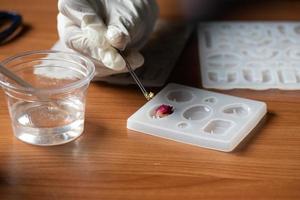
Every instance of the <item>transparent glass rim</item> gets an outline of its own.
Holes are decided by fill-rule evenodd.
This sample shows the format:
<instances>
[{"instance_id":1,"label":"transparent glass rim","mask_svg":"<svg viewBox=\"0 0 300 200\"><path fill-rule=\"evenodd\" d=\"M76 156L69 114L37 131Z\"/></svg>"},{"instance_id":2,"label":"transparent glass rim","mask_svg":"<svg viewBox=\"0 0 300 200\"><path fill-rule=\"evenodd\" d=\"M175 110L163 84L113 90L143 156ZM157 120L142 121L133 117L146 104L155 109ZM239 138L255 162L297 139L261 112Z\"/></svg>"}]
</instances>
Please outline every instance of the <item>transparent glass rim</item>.
<instances>
[{"instance_id":1,"label":"transparent glass rim","mask_svg":"<svg viewBox=\"0 0 300 200\"><path fill-rule=\"evenodd\" d=\"M63 93L63 92L78 88L86 84L91 81L94 76L95 72L95 68L94 64L90 59L85 56L81 54L70 52L61 51L53 50L36 50L32 51L28 51L16 54L1 61L0 64L4 66L13 61L18 59L32 55L45 54L62 54L79 57L85 61L88 69L88 74L83 78L77 81L67 84L61 88L47 89L32 88L28 88L20 86L16 86L3 81L0 78L0 85L5 88L10 90L17 91L25 93L48 93L46 94L52 93L50 94L57 93Z\"/></svg>"}]
</instances>

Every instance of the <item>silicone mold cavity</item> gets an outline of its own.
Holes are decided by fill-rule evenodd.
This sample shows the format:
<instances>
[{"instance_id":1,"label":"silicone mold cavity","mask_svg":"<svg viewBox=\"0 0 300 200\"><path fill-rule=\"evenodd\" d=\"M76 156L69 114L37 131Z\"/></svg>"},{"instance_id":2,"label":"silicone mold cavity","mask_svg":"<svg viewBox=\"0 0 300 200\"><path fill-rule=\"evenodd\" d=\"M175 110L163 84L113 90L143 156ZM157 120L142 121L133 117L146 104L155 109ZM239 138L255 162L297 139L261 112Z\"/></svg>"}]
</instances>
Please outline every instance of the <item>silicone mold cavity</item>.
<instances>
[{"instance_id":1,"label":"silicone mold cavity","mask_svg":"<svg viewBox=\"0 0 300 200\"><path fill-rule=\"evenodd\" d=\"M269 82L272 80L272 76L270 70L263 70L262 73L262 80L264 83Z\"/></svg>"},{"instance_id":2,"label":"silicone mold cavity","mask_svg":"<svg viewBox=\"0 0 300 200\"><path fill-rule=\"evenodd\" d=\"M223 134L227 132L233 125L233 123L228 121L222 120L214 120L210 122L209 122L207 126L204 128L204 132L212 134Z\"/></svg>"},{"instance_id":3,"label":"silicone mold cavity","mask_svg":"<svg viewBox=\"0 0 300 200\"><path fill-rule=\"evenodd\" d=\"M210 81L214 82L218 82L218 77L216 72L208 72L208 77Z\"/></svg>"},{"instance_id":4,"label":"silicone mold cavity","mask_svg":"<svg viewBox=\"0 0 300 200\"><path fill-rule=\"evenodd\" d=\"M219 72L208 72L208 77L210 81L214 82L218 82L227 83L225 82L231 83L236 81L237 79L237 73L235 72L217 73Z\"/></svg>"},{"instance_id":5,"label":"silicone mold cavity","mask_svg":"<svg viewBox=\"0 0 300 200\"><path fill-rule=\"evenodd\" d=\"M189 125L189 124L185 122L181 122L177 124L177 127L181 129L187 128Z\"/></svg>"},{"instance_id":6,"label":"silicone mold cavity","mask_svg":"<svg viewBox=\"0 0 300 200\"><path fill-rule=\"evenodd\" d=\"M174 91L170 92L167 96L168 100L175 102L181 103L182 102L186 102L192 100L193 97L192 93L191 93L187 91L181 90L177 90L179 91Z\"/></svg>"},{"instance_id":7,"label":"silicone mold cavity","mask_svg":"<svg viewBox=\"0 0 300 200\"><path fill-rule=\"evenodd\" d=\"M194 106L190 108L189 108L183 112L183 116L185 119L192 120L202 120L206 118L211 114L212 110L208 106L202 105L196 105L198 106Z\"/></svg>"},{"instance_id":8,"label":"silicone mold cavity","mask_svg":"<svg viewBox=\"0 0 300 200\"><path fill-rule=\"evenodd\" d=\"M292 69L285 69L287 70L282 70L278 71L278 73L279 79L281 83L290 84L297 83L298 81L296 70Z\"/></svg>"},{"instance_id":9,"label":"silicone mold cavity","mask_svg":"<svg viewBox=\"0 0 300 200\"><path fill-rule=\"evenodd\" d=\"M250 110L248 106L244 105L241 105L238 104L234 105L227 106L223 109L223 113L239 117L244 117L248 115Z\"/></svg>"},{"instance_id":10,"label":"silicone mold cavity","mask_svg":"<svg viewBox=\"0 0 300 200\"><path fill-rule=\"evenodd\" d=\"M215 67L223 67L227 68L232 67L236 67L238 64L239 57L237 55L233 54L227 54L215 53L217 54L213 54L207 57L208 63L207 61L208 66ZM224 49L227 45L224 46L223 42L222 44L223 44L224 48L223 46Z\"/></svg>"},{"instance_id":11,"label":"silicone mold cavity","mask_svg":"<svg viewBox=\"0 0 300 200\"><path fill-rule=\"evenodd\" d=\"M227 78L227 79L229 83L234 82L237 80L237 74L235 73L228 73Z\"/></svg>"},{"instance_id":12,"label":"silicone mold cavity","mask_svg":"<svg viewBox=\"0 0 300 200\"><path fill-rule=\"evenodd\" d=\"M215 97L208 97L204 99L203 98L203 102L207 103L214 104L218 101L217 100Z\"/></svg>"},{"instance_id":13,"label":"silicone mold cavity","mask_svg":"<svg viewBox=\"0 0 300 200\"><path fill-rule=\"evenodd\" d=\"M269 70L258 70L244 69L243 72L244 79L249 82L256 83L263 83L271 81L271 74Z\"/></svg>"},{"instance_id":14,"label":"silicone mold cavity","mask_svg":"<svg viewBox=\"0 0 300 200\"><path fill-rule=\"evenodd\" d=\"M300 24L299 26L295 26L294 28L294 32L299 35L300 35Z\"/></svg>"},{"instance_id":15,"label":"silicone mold cavity","mask_svg":"<svg viewBox=\"0 0 300 200\"><path fill-rule=\"evenodd\" d=\"M160 107L159 106L163 105L161 104L162 105L158 105L154 106L151 110L150 108L149 115L149 117L153 119L163 119L167 117L168 117L174 113L174 111L170 114L166 116L162 117L157 117L156 114L156 109ZM174 108L174 106L170 105L171 106Z\"/></svg>"}]
</instances>

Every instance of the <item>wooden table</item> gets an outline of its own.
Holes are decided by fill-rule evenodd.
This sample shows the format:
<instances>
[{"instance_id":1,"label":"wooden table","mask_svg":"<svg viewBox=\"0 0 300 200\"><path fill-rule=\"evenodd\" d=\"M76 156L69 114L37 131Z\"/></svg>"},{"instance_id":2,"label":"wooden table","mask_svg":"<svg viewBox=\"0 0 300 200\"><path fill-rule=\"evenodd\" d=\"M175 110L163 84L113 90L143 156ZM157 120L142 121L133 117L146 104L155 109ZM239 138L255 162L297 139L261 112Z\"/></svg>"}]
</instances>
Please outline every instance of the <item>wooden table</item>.
<instances>
[{"instance_id":1,"label":"wooden table","mask_svg":"<svg viewBox=\"0 0 300 200\"><path fill-rule=\"evenodd\" d=\"M0 96L0 199L6 200L11 199L300 199L300 92L272 90L264 91L236 90L219 92L254 99L265 101L269 111L265 119L248 140L233 153L226 153L200 148L150 136L132 131L126 130L126 119L145 103L145 99L135 87L122 87L99 83L92 83L89 89L87 100L86 121L85 133L77 140L66 145L51 147L39 147L26 144L16 139L13 135L3 91ZM0 46L0 60L19 52L40 49L49 49L58 38L56 31L56 1L23 0L0 0L0 5L3 10L12 9L18 11L23 15L26 27L23 35L10 43ZM246 5L235 6L232 10L220 14L214 19L267 20L299 20L300 1L279 1L275 3L250 3ZM198 66L197 47L195 35L187 45L169 81L200 87L199 75L193 76L191 72ZM177 15L167 6L173 2L160 0L163 17Z\"/></svg>"}]
</instances>

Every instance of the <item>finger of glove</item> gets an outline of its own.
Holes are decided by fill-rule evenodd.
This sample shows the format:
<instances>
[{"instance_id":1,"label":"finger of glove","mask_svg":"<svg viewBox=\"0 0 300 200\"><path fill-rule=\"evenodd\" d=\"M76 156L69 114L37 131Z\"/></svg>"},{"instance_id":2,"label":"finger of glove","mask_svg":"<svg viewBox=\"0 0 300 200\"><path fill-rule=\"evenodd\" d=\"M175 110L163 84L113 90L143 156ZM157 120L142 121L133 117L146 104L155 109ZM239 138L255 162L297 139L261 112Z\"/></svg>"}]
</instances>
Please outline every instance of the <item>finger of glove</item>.
<instances>
[{"instance_id":1,"label":"finger of glove","mask_svg":"<svg viewBox=\"0 0 300 200\"><path fill-rule=\"evenodd\" d=\"M117 71L121 70L125 68L125 62L121 55L118 54L117 50L109 45L95 45L95 39L92 38L93 35L99 32L96 27L92 26L88 26L83 29L80 28L76 25L68 18L61 14L58 14L58 30L60 37L64 42L66 46L76 51L91 57L97 60L101 64L105 65L107 67Z\"/></svg>"},{"instance_id":2,"label":"finger of glove","mask_svg":"<svg viewBox=\"0 0 300 200\"><path fill-rule=\"evenodd\" d=\"M107 21L108 26L108 30L114 29L115 36L122 35L122 34L126 36L126 44L123 43L123 47L126 46L130 48L139 48L143 46L147 40L147 39L152 31L156 19L158 14L158 8L156 3L152 0L138 0L136 1L126 1L126 4L121 4L115 5L112 0L108 5L110 6Z\"/></svg>"},{"instance_id":3,"label":"finger of glove","mask_svg":"<svg viewBox=\"0 0 300 200\"><path fill-rule=\"evenodd\" d=\"M119 71L113 70L111 69L98 64L94 61L96 69L96 72L94 80L96 80L100 78L109 76L115 74L125 73L129 71L128 70L127 68L123 68L123 69ZM142 55L138 52L134 51L129 51L131 52L126 52L126 58L127 60L130 64L132 69L134 70L140 67L141 67L144 62L144 59Z\"/></svg>"},{"instance_id":4,"label":"finger of glove","mask_svg":"<svg viewBox=\"0 0 300 200\"><path fill-rule=\"evenodd\" d=\"M112 1L106 5L110 7L106 9L108 10L107 23L108 27L107 38L112 45L112 46L116 47L121 50L125 49L125 48L136 36L134 29L143 29L143 25L142 27L139 17L141 17L137 9L133 4L132 1L128 1L128 4L124 5L125 4L117 4L113 2L115 1Z\"/></svg>"},{"instance_id":5,"label":"finger of glove","mask_svg":"<svg viewBox=\"0 0 300 200\"><path fill-rule=\"evenodd\" d=\"M131 66L132 69L135 69L143 65L144 63L144 58L141 53L138 53L140 52L133 50L129 50L131 51L126 52L125 57L126 55L126 60L128 61Z\"/></svg>"},{"instance_id":6,"label":"finger of glove","mask_svg":"<svg viewBox=\"0 0 300 200\"><path fill-rule=\"evenodd\" d=\"M84 34L85 34L89 41L91 46L95 46L105 48L110 44L106 40L105 36L106 34L107 28L102 19L98 17L98 13L101 7L100 1L86 0L59 0L58 6L60 13L82 29Z\"/></svg>"},{"instance_id":7,"label":"finger of glove","mask_svg":"<svg viewBox=\"0 0 300 200\"><path fill-rule=\"evenodd\" d=\"M99 48L97 52L101 60L104 64L107 67L113 70L120 71L124 69L126 64L125 61L122 56L118 53L116 49L112 47L108 47L110 48L102 49Z\"/></svg>"},{"instance_id":8,"label":"finger of glove","mask_svg":"<svg viewBox=\"0 0 300 200\"><path fill-rule=\"evenodd\" d=\"M72 21L79 26L80 26L84 16L89 15L96 15L96 13L94 9L92 8L90 3L86 0L59 0L58 3L58 9L60 13L61 13Z\"/></svg>"},{"instance_id":9,"label":"finger of glove","mask_svg":"<svg viewBox=\"0 0 300 200\"><path fill-rule=\"evenodd\" d=\"M109 25L107 30L106 37L107 41L114 47L120 50L124 50L125 49L127 45L130 40L129 35L123 31L118 27L113 25Z\"/></svg>"},{"instance_id":10,"label":"finger of glove","mask_svg":"<svg viewBox=\"0 0 300 200\"><path fill-rule=\"evenodd\" d=\"M128 51L124 54L125 58L122 57L117 51L116 49L112 48L108 48L104 50L103 49L99 49L99 53L98 53L101 58L101 59L104 64L104 65L113 70L121 72L127 71L127 68L125 68L126 62L127 61L130 65L132 69L135 69L143 65L144 63L144 57L137 51L133 51L135 50ZM127 60L125 62L124 58L125 59Z\"/></svg>"},{"instance_id":11,"label":"finger of glove","mask_svg":"<svg viewBox=\"0 0 300 200\"><path fill-rule=\"evenodd\" d=\"M57 27L59 36L66 45L68 47L81 53L87 54L90 55L92 50L89 46L88 40L84 36L83 31L72 21L71 20L60 13L59 13L57 17Z\"/></svg>"},{"instance_id":12,"label":"finger of glove","mask_svg":"<svg viewBox=\"0 0 300 200\"><path fill-rule=\"evenodd\" d=\"M90 53L95 53L94 58L97 58L101 60L105 66L111 69L119 71L125 68L125 62L121 55L119 54L115 48L110 45L105 36L107 31L106 32L106 28L98 24L92 24L82 27L83 33L83 37L87 38L89 43L88 46L92 47L96 50Z\"/></svg>"},{"instance_id":13,"label":"finger of glove","mask_svg":"<svg viewBox=\"0 0 300 200\"><path fill-rule=\"evenodd\" d=\"M94 13L90 12L86 15L86 8L85 13L81 16L82 24L80 29L74 21L62 13L58 14L58 28L60 36L68 47L78 52L88 55L97 60L101 60L104 65L109 68L115 70L119 71L125 69L125 62L121 55L119 55L115 49L109 45L107 43L104 36L105 34L105 28L103 24L99 23L97 16L94 15ZM136 54L130 54L129 62L131 62L132 67L138 67L143 63L143 59L135 59L141 56L131 56ZM86 5L82 1L78 1L78 5L82 6Z\"/></svg>"},{"instance_id":14,"label":"finger of glove","mask_svg":"<svg viewBox=\"0 0 300 200\"><path fill-rule=\"evenodd\" d=\"M111 46L105 37L106 32L105 28L98 24L91 24L82 28L83 35L81 36L83 40L84 39L86 38L87 43L86 48L87 46L90 50L91 48L90 54L93 58L100 59L105 66L109 68L114 70L119 71L125 68L125 62L121 55L119 54L115 48Z\"/></svg>"},{"instance_id":15,"label":"finger of glove","mask_svg":"<svg viewBox=\"0 0 300 200\"><path fill-rule=\"evenodd\" d=\"M122 73L122 71L118 71L114 70L111 69L106 67L106 66L99 64L96 60L92 59L93 63L94 61L95 67L95 73L94 80L97 80L97 78L100 78L109 76L115 74Z\"/></svg>"},{"instance_id":16,"label":"finger of glove","mask_svg":"<svg viewBox=\"0 0 300 200\"><path fill-rule=\"evenodd\" d=\"M98 65L103 65L104 67L104 63L102 62L98 53L98 48L95 46L90 46L90 43L86 33L83 33L82 29L77 26L74 22L60 13L59 13L57 18L58 24L57 22L58 28L58 32L60 37L67 47L78 52L83 54L89 57L95 58L94 62L98 62Z\"/></svg>"}]
</instances>

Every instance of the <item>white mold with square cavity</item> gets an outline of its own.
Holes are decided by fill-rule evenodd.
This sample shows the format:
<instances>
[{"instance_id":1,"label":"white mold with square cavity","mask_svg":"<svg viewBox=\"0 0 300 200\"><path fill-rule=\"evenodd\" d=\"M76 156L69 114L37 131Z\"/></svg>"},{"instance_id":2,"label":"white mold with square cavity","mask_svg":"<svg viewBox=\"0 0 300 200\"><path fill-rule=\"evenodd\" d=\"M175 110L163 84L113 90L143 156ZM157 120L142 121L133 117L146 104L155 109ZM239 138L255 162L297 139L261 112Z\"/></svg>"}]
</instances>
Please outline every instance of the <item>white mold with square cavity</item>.
<instances>
[{"instance_id":1,"label":"white mold with square cavity","mask_svg":"<svg viewBox=\"0 0 300 200\"><path fill-rule=\"evenodd\" d=\"M266 104L262 102L216 93L172 83L158 93L153 99L149 101L127 120L127 128L136 131L152 135L198 146L227 152L231 151L245 138L258 123L267 112ZM162 104L173 106L174 110L172 114L161 118L155 117L155 110Z\"/></svg>"},{"instance_id":2,"label":"white mold with square cavity","mask_svg":"<svg viewBox=\"0 0 300 200\"><path fill-rule=\"evenodd\" d=\"M286 90L295 90L300 89L300 22L208 22L206 23L200 23L198 27L198 35L201 71L203 87L208 88L224 89L245 88L260 90L275 88Z\"/></svg>"}]
</instances>

